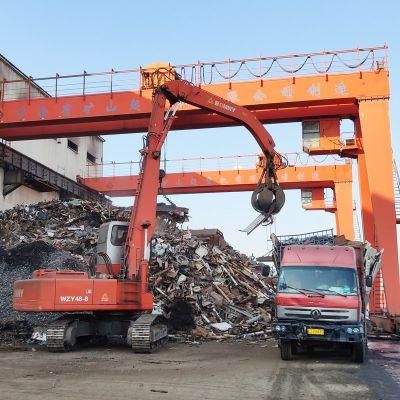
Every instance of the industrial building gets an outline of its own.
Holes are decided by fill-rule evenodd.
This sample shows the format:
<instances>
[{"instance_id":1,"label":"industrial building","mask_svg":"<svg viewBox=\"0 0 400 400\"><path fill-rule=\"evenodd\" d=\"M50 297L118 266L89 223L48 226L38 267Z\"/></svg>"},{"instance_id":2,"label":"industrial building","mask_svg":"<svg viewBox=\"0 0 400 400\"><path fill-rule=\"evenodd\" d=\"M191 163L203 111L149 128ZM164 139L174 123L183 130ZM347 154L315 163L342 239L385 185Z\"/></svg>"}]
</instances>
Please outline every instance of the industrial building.
<instances>
[{"instance_id":1,"label":"industrial building","mask_svg":"<svg viewBox=\"0 0 400 400\"><path fill-rule=\"evenodd\" d=\"M104 139L99 136L85 137L43 139L35 141L16 141L10 142L2 141L0 151L0 212L20 204L30 204L53 199L57 199L67 193L60 185L45 179L45 177L33 174L32 167L29 172L16 167L14 163L6 162L7 154L15 161L21 155L34 162L36 171L40 165L46 167L58 177L58 182L63 182L61 186L65 186L65 181L62 177L67 178L68 183L75 181L78 175L84 175L88 164L101 163L103 158L103 145ZM30 82L30 78L0 53L0 81L26 80L26 83L17 82L9 84L7 94L4 94L4 101L11 98L16 99L27 91L34 97L49 97L48 93L36 83Z\"/></svg>"}]
</instances>

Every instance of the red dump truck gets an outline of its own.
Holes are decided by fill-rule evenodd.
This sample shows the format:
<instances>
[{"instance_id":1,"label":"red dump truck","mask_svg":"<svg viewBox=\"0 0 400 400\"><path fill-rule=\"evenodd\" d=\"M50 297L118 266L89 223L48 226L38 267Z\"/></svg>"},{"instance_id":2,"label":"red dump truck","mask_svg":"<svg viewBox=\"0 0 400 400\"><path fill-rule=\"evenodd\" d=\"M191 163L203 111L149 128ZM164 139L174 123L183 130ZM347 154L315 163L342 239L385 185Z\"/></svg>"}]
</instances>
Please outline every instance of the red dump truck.
<instances>
[{"instance_id":1,"label":"red dump truck","mask_svg":"<svg viewBox=\"0 0 400 400\"><path fill-rule=\"evenodd\" d=\"M343 236L334 236L333 231L329 230L300 235L280 236L271 236L274 247L273 258L278 274L278 281L275 300L276 310L273 332L279 343L282 360L290 360L299 349L311 351L319 347L347 347L351 349L353 362L364 362L367 349L367 337L366 324L368 300L373 280L379 268L382 253L372 248L368 242L355 242L346 240Z\"/></svg>"}]
</instances>

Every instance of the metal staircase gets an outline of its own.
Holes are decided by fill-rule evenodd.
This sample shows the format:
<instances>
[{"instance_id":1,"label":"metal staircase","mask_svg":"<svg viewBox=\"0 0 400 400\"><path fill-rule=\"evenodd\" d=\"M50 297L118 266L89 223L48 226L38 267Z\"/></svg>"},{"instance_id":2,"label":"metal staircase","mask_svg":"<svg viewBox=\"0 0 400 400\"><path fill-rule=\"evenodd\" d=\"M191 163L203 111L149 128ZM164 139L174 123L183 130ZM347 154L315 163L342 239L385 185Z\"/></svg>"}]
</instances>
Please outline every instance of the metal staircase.
<instances>
[{"instance_id":1,"label":"metal staircase","mask_svg":"<svg viewBox=\"0 0 400 400\"><path fill-rule=\"evenodd\" d=\"M360 222L357 209L357 205L355 201L353 204L353 216L354 236L354 240L357 241L362 241L363 238L362 235Z\"/></svg>"},{"instance_id":2,"label":"metal staircase","mask_svg":"<svg viewBox=\"0 0 400 400\"><path fill-rule=\"evenodd\" d=\"M395 159L393 159L393 170L394 190L395 202L396 222L398 224L400 224L400 177L399 173Z\"/></svg>"}]
</instances>

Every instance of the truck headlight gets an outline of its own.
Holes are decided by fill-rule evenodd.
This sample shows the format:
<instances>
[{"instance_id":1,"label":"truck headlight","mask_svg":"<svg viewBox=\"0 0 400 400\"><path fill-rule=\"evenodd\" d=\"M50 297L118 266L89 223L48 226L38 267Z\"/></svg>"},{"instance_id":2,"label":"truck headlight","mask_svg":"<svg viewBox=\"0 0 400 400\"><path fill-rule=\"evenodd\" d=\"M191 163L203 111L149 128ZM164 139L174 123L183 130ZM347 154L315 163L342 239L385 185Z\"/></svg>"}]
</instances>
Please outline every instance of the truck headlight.
<instances>
[{"instance_id":1,"label":"truck headlight","mask_svg":"<svg viewBox=\"0 0 400 400\"><path fill-rule=\"evenodd\" d=\"M279 332L280 330L281 332L281 328L278 324L275 329L277 329L275 330Z\"/></svg>"},{"instance_id":2,"label":"truck headlight","mask_svg":"<svg viewBox=\"0 0 400 400\"><path fill-rule=\"evenodd\" d=\"M286 330L286 326L282 326L281 329L282 332L285 332Z\"/></svg>"},{"instance_id":3,"label":"truck headlight","mask_svg":"<svg viewBox=\"0 0 400 400\"><path fill-rule=\"evenodd\" d=\"M346 329L346 332L349 334L356 334L360 333L360 328L357 327L353 328L350 327Z\"/></svg>"}]
</instances>

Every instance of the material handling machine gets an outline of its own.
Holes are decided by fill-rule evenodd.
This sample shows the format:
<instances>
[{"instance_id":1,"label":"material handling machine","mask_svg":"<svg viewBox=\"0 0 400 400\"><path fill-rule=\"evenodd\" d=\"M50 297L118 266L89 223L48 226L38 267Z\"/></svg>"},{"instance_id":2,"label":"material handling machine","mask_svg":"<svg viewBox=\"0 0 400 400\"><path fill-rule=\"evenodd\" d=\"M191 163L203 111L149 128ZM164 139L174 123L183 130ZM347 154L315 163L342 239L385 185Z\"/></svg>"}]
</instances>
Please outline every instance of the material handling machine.
<instances>
[{"instance_id":1,"label":"material handling machine","mask_svg":"<svg viewBox=\"0 0 400 400\"><path fill-rule=\"evenodd\" d=\"M245 108L210 93L182 79L169 67L143 69L141 86L153 89L153 105L148 132L141 150L141 166L136 196L129 223L111 222L103 225L99 228L96 273L92 278L87 273L68 270L35 270L31 279L16 281L14 287L14 308L19 311L36 312L59 312L70 313L53 322L47 329L47 348L53 352L71 350L76 344L78 339L118 335L124 337L135 352L151 352L167 339L167 327L163 323L160 315L153 314L153 297L148 284L151 239L155 229L157 198L165 172L160 169L161 149L181 102L230 118L244 125L251 133L261 148L264 160L263 171L252 199L253 207L262 214L258 223L271 221L272 216L280 211L285 202L284 193L277 181L276 170L286 165L282 156L274 150L275 144L269 133L256 117Z\"/></svg>"}]
</instances>

